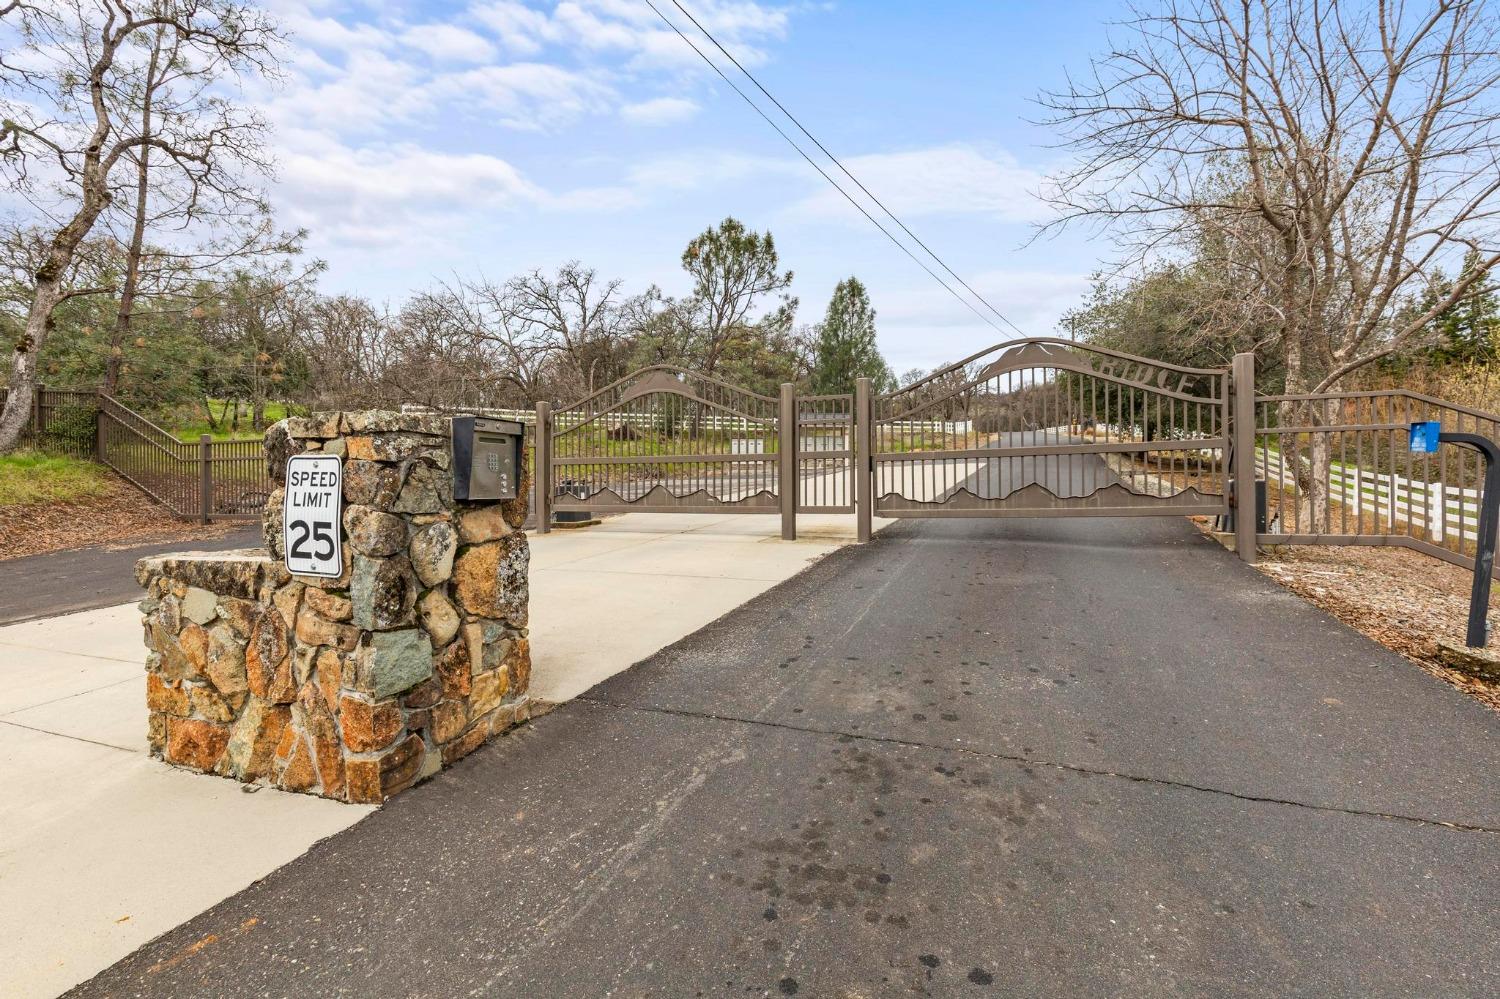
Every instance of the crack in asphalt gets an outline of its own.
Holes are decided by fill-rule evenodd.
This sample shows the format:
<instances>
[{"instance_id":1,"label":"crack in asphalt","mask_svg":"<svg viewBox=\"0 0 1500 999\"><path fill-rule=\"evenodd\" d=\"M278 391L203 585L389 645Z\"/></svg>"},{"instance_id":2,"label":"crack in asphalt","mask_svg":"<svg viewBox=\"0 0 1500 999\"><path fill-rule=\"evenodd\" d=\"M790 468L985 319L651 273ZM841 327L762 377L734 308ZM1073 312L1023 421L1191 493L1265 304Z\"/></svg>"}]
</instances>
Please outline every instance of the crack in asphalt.
<instances>
[{"instance_id":1,"label":"crack in asphalt","mask_svg":"<svg viewBox=\"0 0 1500 999\"><path fill-rule=\"evenodd\" d=\"M918 749L961 754L988 759L1050 768L1084 775L1114 778L1135 783L1169 787L1217 795L1252 803L1281 805L1314 811L1431 826L1466 832L1500 834L1500 828L1419 816L1327 805L1276 797L1247 794L1226 789L1147 775L1125 773L1021 755L981 750L958 746L935 744L889 736L881 736L721 714L655 706L637 705L584 694L574 700L604 707L689 718L779 729L810 734L833 736Z\"/></svg>"}]
</instances>

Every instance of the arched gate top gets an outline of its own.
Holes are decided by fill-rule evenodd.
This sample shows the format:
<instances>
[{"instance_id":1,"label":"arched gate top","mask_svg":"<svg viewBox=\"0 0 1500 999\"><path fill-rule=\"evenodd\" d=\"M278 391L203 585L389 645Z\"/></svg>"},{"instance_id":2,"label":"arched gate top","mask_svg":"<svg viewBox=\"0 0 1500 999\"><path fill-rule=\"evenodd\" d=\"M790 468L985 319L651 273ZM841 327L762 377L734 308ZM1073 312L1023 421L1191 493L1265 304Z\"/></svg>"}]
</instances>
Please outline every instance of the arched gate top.
<instances>
[{"instance_id":1,"label":"arched gate top","mask_svg":"<svg viewBox=\"0 0 1500 999\"><path fill-rule=\"evenodd\" d=\"M752 392L709 375L671 365L653 365L633 372L574 404L558 410L556 414L574 414L584 419L591 419L617 410L642 397L660 394L675 395L714 409L751 420L764 420L775 416L778 399Z\"/></svg>"}]
</instances>

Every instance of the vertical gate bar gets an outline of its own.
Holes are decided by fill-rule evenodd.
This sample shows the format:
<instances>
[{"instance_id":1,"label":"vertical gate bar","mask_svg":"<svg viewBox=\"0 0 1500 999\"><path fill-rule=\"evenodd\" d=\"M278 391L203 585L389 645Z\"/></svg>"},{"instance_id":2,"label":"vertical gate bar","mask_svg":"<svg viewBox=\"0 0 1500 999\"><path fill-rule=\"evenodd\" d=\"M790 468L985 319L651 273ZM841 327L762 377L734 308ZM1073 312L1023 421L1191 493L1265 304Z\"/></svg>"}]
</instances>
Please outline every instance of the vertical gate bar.
<instances>
[{"instance_id":1,"label":"vertical gate bar","mask_svg":"<svg viewBox=\"0 0 1500 999\"><path fill-rule=\"evenodd\" d=\"M1356 536L1364 534L1364 484L1366 476L1363 459L1366 431L1362 430L1356 432L1355 442L1356 492L1354 515ZM1359 425L1365 422L1361 417L1360 400L1355 400L1355 424Z\"/></svg>"},{"instance_id":2,"label":"vertical gate bar","mask_svg":"<svg viewBox=\"0 0 1500 999\"><path fill-rule=\"evenodd\" d=\"M872 533L872 511L874 500L874 487L875 465L873 456L874 432L871 392L871 380L867 377L858 377L855 383L855 395L854 436L857 442L854 474L856 499L857 541L862 542L870 541Z\"/></svg>"},{"instance_id":3,"label":"vertical gate bar","mask_svg":"<svg viewBox=\"0 0 1500 999\"><path fill-rule=\"evenodd\" d=\"M1349 535L1349 434L1341 430L1338 436L1338 465L1341 469L1338 480L1338 532ZM1341 426L1349 426L1349 419L1342 401L1337 411Z\"/></svg>"},{"instance_id":4,"label":"vertical gate bar","mask_svg":"<svg viewBox=\"0 0 1500 999\"><path fill-rule=\"evenodd\" d=\"M1448 464L1447 455L1451 448L1440 452L1438 473L1440 482L1439 501L1439 514L1440 530L1445 544L1449 543L1449 536L1447 528L1448 516ZM1460 518L1462 515L1462 497L1460 493ZM1440 420L1447 414L1440 412L1439 416Z\"/></svg>"},{"instance_id":5,"label":"vertical gate bar","mask_svg":"<svg viewBox=\"0 0 1500 999\"><path fill-rule=\"evenodd\" d=\"M536 531L541 534L549 533L551 528L550 521L551 502L553 489L551 459L551 429L550 406L549 402L537 402L533 452Z\"/></svg>"},{"instance_id":6,"label":"vertical gate bar","mask_svg":"<svg viewBox=\"0 0 1500 999\"><path fill-rule=\"evenodd\" d=\"M213 491L212 452L212 435L202 434L199 441L200 489L200 523L207 524L211 522Z\"/></svg>"},{"instance_id":7,"label":"vertical gate bar","mask_svg":"<svg viewBox=\"0 0 1500 999\"><path fill-rule=\"evenodd\" d=\"M1424 453L1421 459L1423 482L1423 511L1425 540L1433 541L1433 526L1431 508L1432 481L1430 457ZM1423 404L1420 408L1425 419L1430 419L1432 415L1430 408ZM1441 531L1438 532L1438 541L1442 540Z\"/></svg>"},{"instance_id":8,"label":"vertical gate bar","mask_svg":"<svg viewBox=\"0 0 1500 999\"><path fill-rule=\"evenodd\" d=\"M1252 564L1256 561L1255 478L1253 453L1255 422L1255 358L1253 353L1235 354L1232 364L1233 390L1233 472L1235 480L1235 508L1236 550L1242 560Z\"/></svg>"},{"instance_id":9,"label":"vertical gate bar","mask_svg":"<svg viewBox=\"0 0 1500 999\"><path fill-rule=\"evenodd\" d=\"M783 540L796 540L796 516L800 490L797 468L798 432L795 387L792 383L782 383L780 389L779 430L779 482L781 518L781 536Z\"/></svg>"}]
</instances>

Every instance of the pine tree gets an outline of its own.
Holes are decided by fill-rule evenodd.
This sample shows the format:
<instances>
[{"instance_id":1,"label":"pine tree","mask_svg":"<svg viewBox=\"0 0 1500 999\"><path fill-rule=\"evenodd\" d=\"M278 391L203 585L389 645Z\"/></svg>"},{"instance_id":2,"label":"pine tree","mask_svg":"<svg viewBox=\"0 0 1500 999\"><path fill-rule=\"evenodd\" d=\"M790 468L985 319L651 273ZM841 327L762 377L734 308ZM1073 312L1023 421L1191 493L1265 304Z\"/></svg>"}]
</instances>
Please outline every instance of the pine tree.
<instances>
[{"instance_id":1,"label":"pine tree","mask_svg":"<svg viewBox=\"0 0 1500 999\"><path fill-rule=\"evenodd\" d=\"M1440 336L1434 355L1441 362L1493 361L1500 350L1500 304L1497 300L1497 285L1486 273L1474 283L1468 295L1435 317L1433 324ZM1465 258L1460 276L1467 276L1481 267L1478 252L1471 250ZM1445 296L1452 283L1445 283L1442 292Z\"/></svg>"},{"instance_id":2,"label":"pine tree","mask_svg":"<svg viewBox=\"0 0 1500 999\"><path fill-rule=\"evenodd\" d=\"M837 284L819 332L815 364L812 375L813 392L820 394L852 393L856 377L871 377L876 391L886 391L894 384L894 377L879 351L876 338L875 314L864 286L857 278L851 277Z\"/></svg>"}]
</instances>

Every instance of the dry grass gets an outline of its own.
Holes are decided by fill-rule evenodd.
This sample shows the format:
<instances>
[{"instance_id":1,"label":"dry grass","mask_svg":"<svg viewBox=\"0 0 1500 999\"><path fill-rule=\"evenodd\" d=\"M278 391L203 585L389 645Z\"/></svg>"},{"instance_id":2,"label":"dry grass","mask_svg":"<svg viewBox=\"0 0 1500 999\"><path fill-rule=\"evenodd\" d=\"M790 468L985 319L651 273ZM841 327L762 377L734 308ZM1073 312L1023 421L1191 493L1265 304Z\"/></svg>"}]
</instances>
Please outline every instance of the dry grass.
<instances>
[{"instance_id":1,"label":"dry grass","mask_svg":"<svg viewBox=\"0 0 1500 999\"><path fill-rule=\"evenodd\" d=\"M1372 390L1404 389L1490 413L1500 414L1500 364L1469 363L1434 368L1420 365L1403 372L1399 376L1372 374L1361 381L1356 388Z\"/></svg>"}]
</instances>

